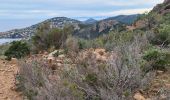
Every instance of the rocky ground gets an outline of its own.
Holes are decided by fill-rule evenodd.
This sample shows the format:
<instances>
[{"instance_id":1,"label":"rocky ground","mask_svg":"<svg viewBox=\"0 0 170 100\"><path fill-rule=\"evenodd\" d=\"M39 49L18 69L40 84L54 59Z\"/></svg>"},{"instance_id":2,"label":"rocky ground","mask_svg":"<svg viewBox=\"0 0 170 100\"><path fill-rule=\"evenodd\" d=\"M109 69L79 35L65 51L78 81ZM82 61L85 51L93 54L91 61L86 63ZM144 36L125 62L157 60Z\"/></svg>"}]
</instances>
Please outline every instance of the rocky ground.
<instances>
[{"instance_id":1,"label":"rocky ground","mask_svg":"<svg viewBox=\"0 0 170 100\"><path fill-rule=\"evenodd\" d=\"M18 64L15 61L11 62L3 61L5 60L0 60L0 100L22 100L22 98L21 93L16 92L15 89L15 74L17 73L18 69L16 64Z\"/></svg>"},{"instance_id":2,"label":"rocky ground","mask_svg":"<svg viewBox=\"0 0 170 100\"><path fill-rule=\"evenodd\" d=\"M144 93L146 94L146 93L148 94L146 95L154 100L156 98L158 98L158 100L170 100L170 70L169 70L166 72L158 71L157 74L156 78L151 82L151 84L147 90L148 91Z\"/></svg>"},{"instance_id":3,"label":"rocky ground","mask_svg":"<svg viewBox=\"0 0 170 100\"><path fill-rule=\"evenodd\" d=\"M149 86L145 89L142 90L142 89L134 95L134 99L137 100L170 100L170 70L166 71L168 72L158 71L156 73L157 75L156 76L152 81Z\"/></svg>"}]
</instances>

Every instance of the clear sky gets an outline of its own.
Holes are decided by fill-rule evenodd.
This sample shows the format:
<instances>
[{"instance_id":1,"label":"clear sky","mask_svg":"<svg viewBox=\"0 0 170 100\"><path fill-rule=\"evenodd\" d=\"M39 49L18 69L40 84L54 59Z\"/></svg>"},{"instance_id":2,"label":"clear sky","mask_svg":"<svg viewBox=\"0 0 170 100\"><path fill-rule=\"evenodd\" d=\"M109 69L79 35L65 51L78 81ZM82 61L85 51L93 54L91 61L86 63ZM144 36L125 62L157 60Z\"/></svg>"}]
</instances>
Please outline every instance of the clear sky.
<instances>
[{"instance_id":1,"label":"clear sky","mask_svg":"<svg viewBox=\"0 0 170 100\"><path fill-rule=\"evenodd\" d=\"M122 14L127 15L132 14L143 13L143 12L151 10L156 4L163 2L163 0L0 0L0 32L5 31L16 28L22 28L42 21L49 18L55 17L59 17L63 16L77 19L82 20L84 20L88 18L94 18L99 19L105 17L109 17L118 15Z\"/></svg>"}]
</instances>

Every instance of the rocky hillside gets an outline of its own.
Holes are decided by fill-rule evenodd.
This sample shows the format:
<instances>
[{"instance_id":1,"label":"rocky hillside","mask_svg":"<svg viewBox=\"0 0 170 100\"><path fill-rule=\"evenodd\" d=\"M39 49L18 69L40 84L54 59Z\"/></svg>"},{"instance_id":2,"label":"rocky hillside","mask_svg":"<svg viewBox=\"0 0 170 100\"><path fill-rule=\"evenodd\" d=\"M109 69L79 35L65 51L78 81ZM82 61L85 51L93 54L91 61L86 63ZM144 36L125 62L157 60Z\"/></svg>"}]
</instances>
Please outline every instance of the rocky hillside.
<instances>
[{"instance_id":1,"label":"rocky hillside","mask_svg":"<svg viewBox=\"0 0 170 100\"><path fill-rule=\"evenodd\" d=\"M170 13L170 0L165 0L162 4L158 4L158 5L154 7L153 12L158 12L160 14L165 14Z\"/></svg>"},{"instance_id":2,"label":"rocky hillside","mask_svg":"<svg viewBox=\"0 0 170 100\"><path fill-rule=\"evenodd\" d=\"M87 26L81 29L77 32L74 34L74 35L79 37L88 39L91 38L95 38L103 34L107 34L109 31L114 30L120 31L124 29L125 29L125 24L119 22L115 20L109 19L104 19L106 20L102 20L96 23L89 26Z\"/></svg>"},{"instance_id":3,"label":"rocky hillside","mask_svg":"<svg viewBox=\"0 0 170 100\"><path fill-rule=\"evenodd\" d=\"M73 34L83 38L92 38L101 35L99 34L108 33L111 29L115 29L115 27L120 26L122 26L124 24L130 24L134 22L138 16L137 15L133 15L125 16L121 15L121 16L114 17L105 19L100 21L97 21L93 19L88 19L87 21L83 22L77 20L64 17L57 17L50 19L49 19L45 21L29 27L21 29L16 29L6 32L5 32L2 34L0 34L0 38L28 38L33 35L36 31L37 27L38 27L43 23L47 22L50 23L52 28L62 28L66 25L70 25L74 26L75 33Z\"/></svg>"},{"instance_id":4,"label":"rocky hillside","mask_svg":"<svg viewBox=\"0 0 170 100\"><path fill-rule=\"evenodd\" d=\"M120 15L115 17L111 17L106 20L115 20L120 22L123 23L130 25L131 24L136 20L137 20L137 18L141 15L139 14L136 14L132 15Z\"/></svg>"},{"instance_id":5,"label":"rocky hillside","mask_svg":"<svg viewBox=\"0 0 170 100\"><path fill-rule=\"evenodd\" d=\"M169 16L167 15L170 14L170 1L168 0L164 0L164 2L160 4L157 4L148 14L144 14L139 17L138 18L134 23L129 29L131 30L132 29L134 30L135 29L150 30L158 26L160 26L158 25L165 22L164 20L163 22L163 17ZM169 20L165 21L168 22L168 21Z\"/></svg>"},{"instance_id":6,"label":"rocky hillside","mask_svg":"<svg viewBox=\"0 0 170 100\"><path fill-rule=\"evenodd\" d=\"M33 25L32 26L21 29L17 29L9 31L3 33L3 35L0 35L0 38L27 38L31 36L35 33L37 28L43 23L47 23L46 22L50 23L52 28L54 27L61 28L62 28L66 25L71 25L75 26L76 29L77 27L77 25L82 22L76 20L64 17L57 17L55 18L54 18L46 20L43 22Z\"/></svg>"},{"instance_id":7,"label":"rocky hillside","mask_svg":"<svg viewBox=\"0 0 170 100\"><path fill-rule=\"evenodd\" d=\"M82 23L86 24L93 24L97 22L98 21L92 18L88 19Z\"/></svg>"}]
</instances>

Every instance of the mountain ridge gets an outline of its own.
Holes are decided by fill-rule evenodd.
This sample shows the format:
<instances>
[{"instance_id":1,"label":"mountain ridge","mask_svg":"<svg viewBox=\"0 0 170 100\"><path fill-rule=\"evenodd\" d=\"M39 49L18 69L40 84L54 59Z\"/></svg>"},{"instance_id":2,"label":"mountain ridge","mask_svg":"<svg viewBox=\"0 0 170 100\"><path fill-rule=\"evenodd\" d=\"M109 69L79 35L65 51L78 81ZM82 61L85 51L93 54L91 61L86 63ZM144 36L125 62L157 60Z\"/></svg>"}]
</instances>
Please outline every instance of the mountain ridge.
<instances>
[{"instance_id":1,"label":"mountain ridge","mask_svg":"<svg viewBox=\"0 0 170 100\"><path fill-rule=\"evenodd\" d=\"M36 30L42 23L49 22L52 28L62 28L66 25L70 25L74 26L74 29L78 31L78 32L73 35L77 35L83 38L85 37L85 38L89 37L86 33L93 32L91 33L89 33L93 36L89 36L92 37L94 37L100 35L101 33L105 33L108 32L114 25L121 24L127 24L127 22L126 21L133 16L134 21L135 20L138 16L136 15L122 15L120 16L111 17L101 20L98 21L94 19L89 19L85 21L80 21L75 19L64 17L55 17L36 24L29 27L24 28L20 29L15 29L5 32L4 31L1 35L0 33L0 38L28 38L34 35L36 31ZM123 17L125 18L118 18L120 17L124 16ZM131 24L133 21L130 21ZM101 29L97 29L97 27L99 28ZM94 33L94 35L92 35L93 33ZM95 34L99 34L97 35L95 35ZM106 32L104 32L105 30ZM82 33L83 31L84 33ZM82 35L84 36L81 36Z\"/></svg>"},{"instance_id":2,"label":"mountain ridge","mask_svg":"<svg viewBox=\"0 0 170 100\"><path fill-rule=\"evenodd\" d=\"M93 18L90 18L86 20L82 23L87 24L93 24L97 22L98 21Z\"/></svg>"}]
</instances>

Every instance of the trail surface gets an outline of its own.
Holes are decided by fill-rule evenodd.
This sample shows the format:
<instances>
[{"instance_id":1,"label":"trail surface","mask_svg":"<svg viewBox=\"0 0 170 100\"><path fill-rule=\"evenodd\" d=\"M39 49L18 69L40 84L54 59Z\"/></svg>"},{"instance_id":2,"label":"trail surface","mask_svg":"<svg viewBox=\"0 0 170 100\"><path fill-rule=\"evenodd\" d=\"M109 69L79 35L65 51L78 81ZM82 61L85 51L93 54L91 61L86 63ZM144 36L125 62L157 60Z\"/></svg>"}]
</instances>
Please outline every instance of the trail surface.
<instances>
[{"instance_id":1,"label":"trail surface","mask_svg":"<svg viewBox=\"0 0 170 100\"><path fill-rule=\"evenodd\" d=\"M9 62L2 60L0 60L0 100L22 100L22 98L21 93L16 92L14 88L15 86L15 76L14 76L17 72L18 70L17 65L18 64Z\"/></svg>"}]
</instances>

